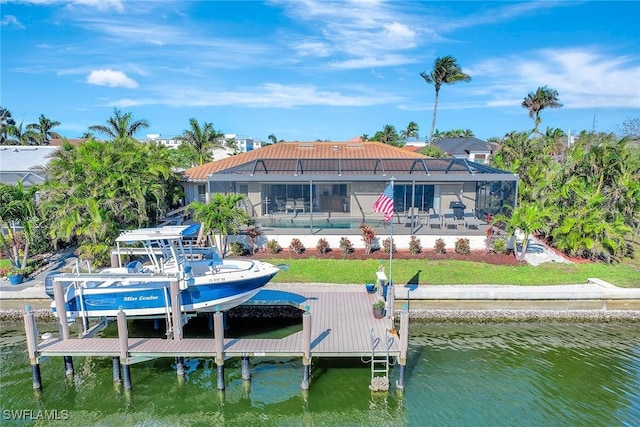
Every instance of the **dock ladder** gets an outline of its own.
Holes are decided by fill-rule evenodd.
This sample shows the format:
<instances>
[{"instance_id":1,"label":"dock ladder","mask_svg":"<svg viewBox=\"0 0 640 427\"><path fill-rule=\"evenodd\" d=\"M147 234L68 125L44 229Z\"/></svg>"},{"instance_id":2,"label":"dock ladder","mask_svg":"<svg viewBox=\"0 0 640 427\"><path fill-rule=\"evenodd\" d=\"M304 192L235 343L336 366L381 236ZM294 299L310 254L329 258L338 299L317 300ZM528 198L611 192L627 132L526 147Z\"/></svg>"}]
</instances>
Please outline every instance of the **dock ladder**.
<instances>
[{"instance_id":1,"label":"dock ladder","mask_svg":"<svg viewBox=\"0 0 640 427\"><path fill-rule=\"evenodd\" d=\"M373 329L371 329L371 383L369 387L372 391L389 391L389 381L390 357L389 352L394 342L394 338L387 331L385 343L382 343L380 337L376 336ZM377 349L382 345L386 345L386 348L379 350Z\"/></svg>"}]
</instances>

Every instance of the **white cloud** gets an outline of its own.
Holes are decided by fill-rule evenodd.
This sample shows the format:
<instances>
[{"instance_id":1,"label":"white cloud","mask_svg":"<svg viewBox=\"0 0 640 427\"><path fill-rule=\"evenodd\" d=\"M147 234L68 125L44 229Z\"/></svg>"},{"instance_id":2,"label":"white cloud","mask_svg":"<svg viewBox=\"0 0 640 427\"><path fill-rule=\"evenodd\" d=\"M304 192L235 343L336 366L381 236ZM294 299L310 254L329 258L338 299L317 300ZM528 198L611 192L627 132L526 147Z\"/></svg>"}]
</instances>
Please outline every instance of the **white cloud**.
<instances>
[{"instance_id":1,"label":"white cloud","mask_svg":"<svg viewBox=\"0 0 640 427\"><path fill-rule=\"evenodd\" d=\"M302 55L325 58L333 54L330 66L341 68L366 68L375 64L379 66L391 66L407 64L407 57L400 56L397 51L407 51L416 47L419 40L419 34L412 29L417 25L417 18L409 13L400 13L393 4L380 1L346 1L333 2L305 0L293 2L271 2L284 7L284 11L294 20L309 23L305 30L315 32L312 46L307 41L299 42L300 35L296 34L289 35L295 41L290 44Z\"/></svg>"},{"instance_id":2,"label":"white cloud","mask_svg":"<svg viewBox=\"0 0 640 427\"><path fill-rule=\"evenodd\" d=\"M146 98L132 99L122 99L110 102L106 105L118 107L128 107L146 105L168 105L174 107L193 107L228 106L254 108L294 108L308 106L357 107L378 105L400 101L397 96L387 93L372 92L369 88L350 88L351 93L346 93L336 90L320 89L313 85L285 85L277 83L266 83L256 87L250 87L232 91L226 91L215 88L210 89L177 87L170 88L164 87L152 96Z\"/></svg>"},{"instance_id":3,"label":"white cloud","mask_svg":"<svg viewBox=\"0 0 640 427\"><path fill-rule=\"evenodd\" d=\"M136 88L138 85L136 81L130 78L123 72L110 69L100 69L91 71L88 76L86 82L90 84L102 86L119 87Z\"/></svg>"},{"instance_id":4,"label":"white cloud","mask_svg":"<svg viewBox=\"0 0 640 427\"><path fill-rule=\"evenodd\" d=\"M615 56L601 52L596 48L585 48L549 49L521 53L516 57L495 58L473 65L470 72L476 80L482 79L487 80L482 90L471 89L478 95L490 95L487 106L496 106L519 105L527 94L534 91L541 86L547 86L558 91L560 102L567 108L575 109L592 108L640 108L640 65L637 57ZM503 70L510 70L506 75Z\"/></svg>"},{"instance_id":5,"label":"white cloud","mask_svg":"<svg viewBox=\"0 0 640 427\"><path fill-rule=\"evenodd\" d=\"M5 15L0 22L0 26L3 27L14 27L22 29L25 29L25 27L15 16L11 15Z\"/></svg>"},{"instance_id":6,"label":"white cloud","mask_svg":"<svg viewBox=\"0 0 640 427\"><path fill-rule=\"evenodd\" d=\"M123 1L119 0L23 0L24 3L30 3L38 5L43 5L62 4L67 5L71 7L78 5L91 7L100 10L104 11L108 10L113 9L120 12L125 10L124 9Z\"/></svg>"}]
</instances>

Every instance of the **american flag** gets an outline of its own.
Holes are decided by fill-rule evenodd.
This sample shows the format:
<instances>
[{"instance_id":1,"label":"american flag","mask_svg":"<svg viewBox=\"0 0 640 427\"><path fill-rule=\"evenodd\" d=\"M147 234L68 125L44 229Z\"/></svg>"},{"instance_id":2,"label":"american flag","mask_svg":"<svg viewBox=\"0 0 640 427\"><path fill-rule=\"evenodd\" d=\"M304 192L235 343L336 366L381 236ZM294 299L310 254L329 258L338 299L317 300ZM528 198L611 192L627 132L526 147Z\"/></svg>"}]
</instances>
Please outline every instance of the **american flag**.
<instances>
[{"instance_id":1,"label":"american flag","mask_svg":"<svg viewBox=\"0 0 640 427\"><path fill-rule=\"evenodd\" d=\"M388 221L393 218L394 210L393 189L391 183L388 183L383 193L376 200L373 205L373 212L385 213L384 221Z\"/></svg>"}]
</instances>

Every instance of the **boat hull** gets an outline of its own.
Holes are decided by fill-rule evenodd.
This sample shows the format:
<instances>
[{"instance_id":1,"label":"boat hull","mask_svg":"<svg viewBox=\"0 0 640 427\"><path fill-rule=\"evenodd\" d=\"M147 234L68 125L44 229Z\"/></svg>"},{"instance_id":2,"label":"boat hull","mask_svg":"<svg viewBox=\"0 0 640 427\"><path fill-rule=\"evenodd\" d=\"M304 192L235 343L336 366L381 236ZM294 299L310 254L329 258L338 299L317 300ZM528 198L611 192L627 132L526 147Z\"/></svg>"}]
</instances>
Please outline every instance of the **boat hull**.
<instances>
[{"instance_id":1,"label":"boat hull","mask_svg":"<svg viewBox=\"0 0 640 427\"><path fill-rule=\"evenodd\" d=\"M171 313L171 297L170 282L162 281L142 284L131 284L124 286L115 286L100 288L70 288L67 292L65 308L67 312L67 317L74 319L78 317L109 317L116 316L121 309L128 316L159 316ZM195 283L180 291L179 298L182 313L225 311L237 306L249 300L277 274L277 269L264 275L229 281L221 281L209 283ZM55 301L51 305L53 310L57 317Z\"/></svg>"}]
</instances>

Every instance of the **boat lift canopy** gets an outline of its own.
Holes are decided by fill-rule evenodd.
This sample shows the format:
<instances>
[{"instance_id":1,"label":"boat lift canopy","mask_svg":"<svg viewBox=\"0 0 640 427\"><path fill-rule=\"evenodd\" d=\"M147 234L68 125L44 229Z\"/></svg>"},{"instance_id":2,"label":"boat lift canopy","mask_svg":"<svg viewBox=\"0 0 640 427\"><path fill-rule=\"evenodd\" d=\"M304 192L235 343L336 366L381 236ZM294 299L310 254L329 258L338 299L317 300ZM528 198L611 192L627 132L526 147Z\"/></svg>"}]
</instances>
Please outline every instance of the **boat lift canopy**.
<instances>
[{"instance_id":1,"label":"boat lift canopy","mask_svg":"<svg viewBox=\"0 0 640 427\"><path fill-rule=\"evenodd\" d=\"M116 238L116 242L125 242L129 243L139 241L168 240L177 240L186 237L194 237L198 234L200 226L199 224L193 224L191 225L167 226L152 228L143 228L126 231Z\"/></svg>"}]
</instances>

